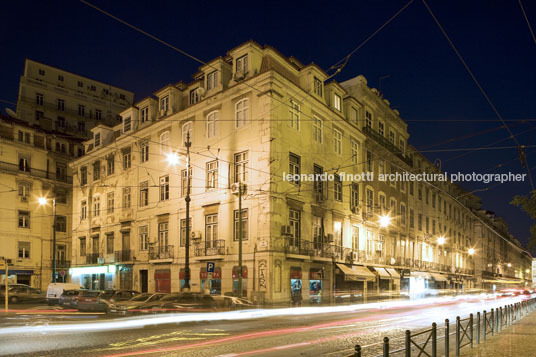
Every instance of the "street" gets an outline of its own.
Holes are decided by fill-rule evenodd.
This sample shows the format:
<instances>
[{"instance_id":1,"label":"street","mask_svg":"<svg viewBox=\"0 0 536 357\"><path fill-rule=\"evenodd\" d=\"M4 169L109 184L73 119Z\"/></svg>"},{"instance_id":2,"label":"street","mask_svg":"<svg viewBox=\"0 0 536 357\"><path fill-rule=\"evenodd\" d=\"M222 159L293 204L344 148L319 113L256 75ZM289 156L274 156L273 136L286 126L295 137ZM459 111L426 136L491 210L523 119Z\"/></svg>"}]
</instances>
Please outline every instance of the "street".
<instances>
[{"instance_id":1,"label":"street","mask_svg":"<svg viewBox=\"0 0 536 357\"><path fill-rule=\"evenodd\" d=\"M167 356L246 356L251 355L274 356L345 356L351 354L356 343L364 346L364 356L380 353L382 337L389 336L393 350L403 342L401 338L406 329L415 330L428 327L435 321L441 329L445 318L454 321L457 315L462 316L520 301L526 297L504 297L465 295L466 296L431 298L419 300L401 300L355 305L253 310L248 311L163 315L121 318L99 314L40 310L43 306L33 306L29 310L2 317L0 333L1 355L39 354L45 356L123 356L147 354Z\"/></svg>"}]
</instances>

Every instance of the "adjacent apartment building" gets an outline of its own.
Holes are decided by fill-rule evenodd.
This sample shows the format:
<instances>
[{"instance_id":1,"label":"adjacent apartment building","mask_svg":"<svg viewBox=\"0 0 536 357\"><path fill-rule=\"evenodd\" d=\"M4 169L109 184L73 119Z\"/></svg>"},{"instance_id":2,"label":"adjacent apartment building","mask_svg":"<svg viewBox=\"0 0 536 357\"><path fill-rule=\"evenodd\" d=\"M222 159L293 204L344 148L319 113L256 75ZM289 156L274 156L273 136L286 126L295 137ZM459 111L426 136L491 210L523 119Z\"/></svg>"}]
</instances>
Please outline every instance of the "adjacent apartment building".
<instances>
[{"instance_id":1,"label":"adjacent apartment building","mask_svg":"<svg viewBox=\"0 0 536 357\"><path fill-rule=\"evenodd\" d=\"M291 298L318 301L371 294L418 294L430 289L464 289L482 286L487 256L480 232L490 229L505 252L499 260L510 267L494 280L523 285L529 281L530 258L512 236L494 228L496 223L481 215L479 198L440 178L440 170L408 144L407 124L376 89L370 88L362 75L342 83L327 81L327 74L315 64L304 65L293 57L285 57L273 48L249 41L201 67L190 83L180 82L169 85L121 112L122 122L112 126L101 124L91 129L92 138L85 142L85 155L72 162L73 180L72 279L91 289L125 288L143 291L180 291L184 284L185 240L190 240L191 290L220 294L237 294L238 278L242 274L244 296L263 302L288 302ZM246 189L242 196L243 268L238 267L239 184ZM428 181L406 180L380 180L380 174L430 173ZM186 219L185 200L189 176L191 185L190 221ZM191 143L188 172L185 142L189 135ZM187 224L192 234L186 236Z\"/></svg>"}]
</instances>

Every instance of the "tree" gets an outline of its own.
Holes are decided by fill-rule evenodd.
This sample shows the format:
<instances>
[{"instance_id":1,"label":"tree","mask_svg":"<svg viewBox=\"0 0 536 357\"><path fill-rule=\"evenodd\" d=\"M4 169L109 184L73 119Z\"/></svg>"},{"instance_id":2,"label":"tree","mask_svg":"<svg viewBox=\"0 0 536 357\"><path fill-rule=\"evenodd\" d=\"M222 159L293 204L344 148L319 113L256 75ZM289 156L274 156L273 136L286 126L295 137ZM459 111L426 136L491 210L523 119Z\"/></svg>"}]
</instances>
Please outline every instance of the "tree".
<instances>
[{"instance_id":1,"label":"tree","mask_svg":"<svg viewBox=\"0 0 536 357\"><path fill-rule=\"evenodd\" d=\"M533 190L530 194L530 196L526 196L520 195L515 196L510 203L521 208L527 214L531 217L532 220L536 221L536 190ZM528 247L533 251L536 247L536 224L533 224L530 228L530 237Z\"/></svg>"}]
</instances>

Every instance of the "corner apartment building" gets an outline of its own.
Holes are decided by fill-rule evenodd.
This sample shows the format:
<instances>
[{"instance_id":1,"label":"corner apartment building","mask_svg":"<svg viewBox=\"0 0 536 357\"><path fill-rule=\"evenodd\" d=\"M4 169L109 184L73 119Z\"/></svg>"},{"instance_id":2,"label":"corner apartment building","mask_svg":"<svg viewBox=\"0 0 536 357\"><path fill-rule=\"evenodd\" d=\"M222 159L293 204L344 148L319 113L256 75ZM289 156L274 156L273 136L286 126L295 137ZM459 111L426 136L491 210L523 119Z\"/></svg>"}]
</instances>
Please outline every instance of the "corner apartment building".
<instances>
[{"instance_id":1,"label":"corner apartment building","mask_svg":"<svg viewBox=\"0 0 536 357\"><path fill-rule=\"evenodd\" d=\"M287 302L293 297L314 301L336 298L341 295L376 293L418 293L428 288L465 288L475 286L475 262L471 253L480 254L474 234L475 222L481 219L475 212L479 207L478 199L451 183L439 180L423 182L378 181L380 173L440 173L439 169L408 145L407 125L387 101L360 76L342 83L326 82L327 74L315 64L304 65L293 57L287 58L273 48L248 41L201 67L190 83L181 82L167 86L122 112L122 123L114 126L98 125L92 129L93 138L85 142L86 154L72 163L75 186L73 194L73 279L90 288L133 288L142 291L180 291L184 283L185 240L191 239L191 290L220 294L237 292L238 268L238 209L237 184L242 183L247 188L242 203L244 241L242 274L245 296L269 302ZM186 222L185 197L188 174L191 178L191 221ZM191 173L186 170L185 143L188 133L191 140ZM346 175L374 173L375 180L348 180ZM287 178L288 174L319 174L311 180ZM170 154L178 154L182 159L173 166L167 159ZM207 271L207 262L216 264L213 274ZM185 237L186 224L191 226L191 237ZM388 215L387 224L379 223Z\"/></svg>"},{"instance_id":2,"label":"corner apartment building","mask_svg":"<svg viewBox=\"0 0 536 357\"><path fill-rule=\"evenodd\" d=\"M17 116L24 121L38 126L45 130L53 130L73 136L83 138L89 138L91 128L100 123L112 125L120 122L119 112L132 105L134 98L133 93L117 87L78 75L41 63L26 58L24 72L20 79L19 92L17 103Z\"/></svg>"},{"instance_id":3,"label":"corner apartment building","mask_svg":"<svg viewBox=\"0 0 536 357\"><path fill-rule=\"evenodd\" d=\"M53 227L54 223L53 198L56 203L56 253L58 281L68 280L72 247L71 204L72 174L67 162L82 154L83 150L82 140L66 136L62 133L45 130L21 120L1 115L0 120L0 205L1 215L0 236L1 256L11 260L13 265L9 267L8 278L11 283L27 284L40 289L45 289L52 280L53 262ZM0 274L0 282L4 282L7 277L3 265ZM47 197L47 204L41 206L38 202L40 197Z\"/></svg>"}]
</instances>

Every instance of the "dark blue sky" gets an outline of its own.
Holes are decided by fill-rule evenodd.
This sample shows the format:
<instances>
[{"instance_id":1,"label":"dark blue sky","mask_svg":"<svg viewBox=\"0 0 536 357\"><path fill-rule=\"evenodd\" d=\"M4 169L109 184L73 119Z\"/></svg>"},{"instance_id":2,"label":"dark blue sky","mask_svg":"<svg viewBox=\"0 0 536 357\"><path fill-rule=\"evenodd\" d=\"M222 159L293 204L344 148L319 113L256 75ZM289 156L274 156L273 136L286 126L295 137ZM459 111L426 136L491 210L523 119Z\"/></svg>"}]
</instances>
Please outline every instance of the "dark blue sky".
<instances>
[{"instance_id":1,"label":"dark blue sky","mask_svg":"<svg viewBox=\"0 0 536 357\"><path fill-rule=\"evenodd\" d=\"M327 69L345 56L403 6L407 1L302 2L272 1L266 4L255 2L159 1L96 1L92 3L203 60L209 60L250 39L273 46L286 55L293 55L305 63L314 62ZM381 83L383 94L409 123L410 141L416 148L447 149L486 146L505 138L493 146L511 146L515 145L482 95L420 1L414 1L403 13L352 56L347 66L335 79L342 81L360 74L365 75L371 86L377 86L380 76L391 75ZM3 65L0 71L0 100L16 102L19 77L22 73L24 57L30 58L133 91L139 99L151 94L166 84L189 79L200 64L111 19L80 2L26 1L3 2L0 14L0 47ZM536 48L517 1L457 1L427 0L430 6L501 114L506 119L536 119ZM441 159L445 171L526 173L518 161L516 148L472 153L459 157L460 152L427 153L430 160ZM485 206L507 220L511 230L524 244L528 241L530 220L517 208L509 205L512 195L529 193L530 183L506 183L479 194ZM535 145L536 122L519 121L507 122L521 144ZM536 2L525 0L524 5L529 19L536 27ZM526 149L529 165L536 168L536 149ZM484 183L463 184L467 190L483 189ZM462 140L466 135L490 129L487 133ZM493 171L499 163L505 165Z\"/></svg>"}]
</instances>

